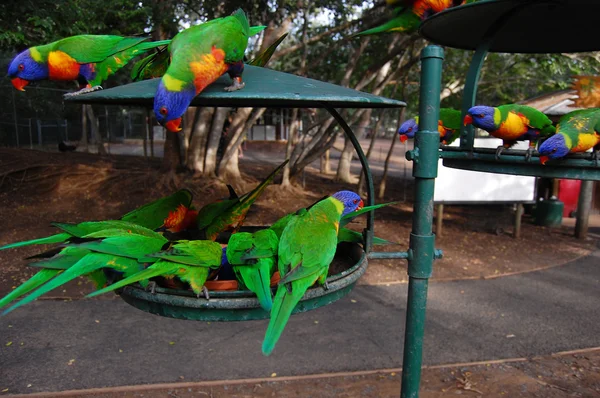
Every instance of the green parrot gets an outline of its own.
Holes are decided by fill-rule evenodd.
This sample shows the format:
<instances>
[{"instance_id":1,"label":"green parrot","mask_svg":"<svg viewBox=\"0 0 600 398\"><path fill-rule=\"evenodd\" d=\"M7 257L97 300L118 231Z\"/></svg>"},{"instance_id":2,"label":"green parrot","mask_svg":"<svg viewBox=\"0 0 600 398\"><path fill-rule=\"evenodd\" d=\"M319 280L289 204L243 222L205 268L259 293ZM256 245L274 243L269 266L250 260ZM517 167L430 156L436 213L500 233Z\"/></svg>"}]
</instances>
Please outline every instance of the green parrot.
<instances>
[{"instance_id":1,"label":"green parrot","mask_svg":"<svg viewBox=\"0 0 600 398\"><path fill-rule=\"evenodd\" d=\"M226 254L228 263L233 266L234 271L242 289L246 288L255 293L257 296L261 306L266 311L270 311L272 306L272 297L270 285L270 280L275 268L279 239L273 230L269 229L263 229L254 233L240 232L231 235L226 248Z\"/></svg>"},{"instance_id":2,"label":"green parrot","mask_svg":"<svg viewBox=\"0 0 600 398\"><path fill-rule=\"evenodd\" d=\"M539 147L540 161L543 165L550 159L556 159L561 158L571 153L585 152L593 147L593 159L597 161L600 148L600 108L591 108L571 112L561 117L556 129L556 134L544 141Z\"/></svg>"},{"instance_id":3,"label":"green parrot","mask_svg":"<svg viewBox=\"0 0 600 398\"><path fill-rule=\"evenodd\" d=\"M360 243L364 243L364 239L362 233L343 227L346 225L358 216L365 213L379 208L398 203L399 202L389 202L387 203L362 207L361 209L347 214L342 217L338 233L338 243L345 242ZM322 200L328 198L326 196L306 208L301 209L296 212L285 215L272 224L270 228L274 231L278 238L280 238L287 224L294 218L308 210L317 203ZM378 237L373 237L373 244L379 245L396 244L394 243Z\"/></svg>"},{"instance_id":4,"label":"green parrot","mask_svg":"<svg viewBox=\"0 0 600 398\"><path fill-rule=\"evenodd\" d=\"M169 45L170 63L159 84L154 100L154 111L158 122L172 132L177 132L181 130L180 126L183 115L193 99L224 73L228 73L233 80L233 85L224 89L229 92L245 87L241 77L244 69L243 59L249 38L263 30L266 26L250 27L244 12L240 8L230 16L209 21L205 23L191 27L177 34Z\"/></svg>"},{"instance_id":5,"label":"green parrot","mask_svg":"<svg viewBox=\"0 0 600 398\"><path fill-rule=\"evenodd\" d=\"M292 312L309 287L318 281L327 288L326 280L330 263L333 259L336 251L338 230L342 216L362 208L363 202L358 194L350 191L339 191L330 197L319 202L306 211L302 211L287 224L281 236L278 249L278 267L281 277L274 300L269 323L262 346L262 353L269 356L276 344Z\"/></svg>"},{"instance_id":6,"label":"green parrot","mask_svg":"<svg viewBox=\"0 0 600 398\"><path fill-rule=\"evenodd\" d=\"M42 244L63 243L73 237L80 238L90 233L110 228L121 228L136 230L137 226L141 226L150 229L156 229L162 227L167 217L181 205L187 208L191 205L192 195L189 190L182 189L169 196L165 197L144 205L126 214L118 221L105 221L83 222L79 224L53 223L56 227L63 230L63 232L48 237L13 243L8 245L0 246L0 250L38 244Z\"/></svg>"},{"instance_id":7,"label":"green parrot","mask_svg":"<svg viewBox=\"0 0 600 398\"><path fill-rule=\"evenodd\" d=\"M2 307L18 297L28 293L37 288L34 292L4 312L9 312L68 282L76 277L86 275L95 282L97 289L107 285L107 279L103 269L111 269L126 277L141 270L144 266L137 261L137 257L160 250L168 242L162 235L131 223L113 221L111 222L97 222L109 226L105 229L96 230L79 238L80 243L73 243L57 252L53 250L34 257L42 257L54 253L56 255L29 265L44 268L0 301Z\"/></svg>"},{"instance_id":8,"label":"green parrot","mask_svg":"<svg viewBox=\"0 0 600 398\"><path fill-rule=\"evenodd\" d=\"M495 137L503 140L503 145L498 147L496 151L496 159L498 159L503 150L512 147L517 141L524 140L529 140L530 145L527 151L526 160L528 161L532 156L536 143L540 138L549 137L555 133L555 128L549 118L543 113L529 106L514 104L509 104L496 107L478 105L469 109L464 119L464 125L471 124L486 131L491 135Z\"/></svg>"},{"instance_id":9,"label":"green parrot","mask_svg":"<svg viewBox=\"0 0 600 398\"><path fill-rule=\"evenodd\" d=\"M96 296L122 287L127 285L154 277L161 276L168 278L177 277L183 281L189 283L193 291L199 296L202 291L208 301L209 297L208 291L204 285L212 269L216 269L221 266L222 256L222 249L219 243L204 240L188 241L184 240L170 243L168 248L150 253L142 254L137 260L141 262L153 262L148 268L129 276L105 288L89 294L88 297Z\"/></svg>"},{"instance_id":10,"label":"green parrot","mask_svg":"<svg viewBox=\"0 0 600 398\"><path fill-rule=\"evenodd\" d=\"M80 91L70 95L80 94L96 90L103 81L122 67L133 58L153 48L167 45L171 41L148 42L148 38L140 37L126 37L111 35L78 35L59 40L45 45L32 47L18 54L12 61L9 67L8 74L15 88L22 91L29 82L48 79L53 80L78 80Z\"/></svg>"},{"instance_id":11,"label":"green parrot","mask_svg":"<svg viewBox=\"0 0 600 398\"><path fill-rule=\"evenodd\" d=\"M197 220L197 225L198 229L205 232L206 239L211 240L215 240L219 233L228 230L235 232L241 227L245 219L247 213L250 207L287 163L288 159L280 165L256 187L251 191L239 197L233 196L229 199L211 203L205 206L198 211Z\"/></svg>"},{"instance_id":12,"label":"green parrot","mask_svg":"<svg viewBox=\"0 0 600 398\"><path fill-rule=\"evenodd\" d=\"M137 62L132 69L131 76L132 80L137 81L161 77L165 74L169 65L170 58L170 54L164 46L163 48ZM246 63L249 65L263 67L267 64L278 46L286 37L289 33L286 33L281 36L265 50L259 54L252 60Z\"/></svg>"},{"instance_id":13,"label":"green parrot","mask_svg":"<svg viewBox=\"0 0 600 398\"><path fill-rule=\"evenodd\" d=\"M440 135L440 143L444 145L448 145L455 141L459 136L462 123L461 112L451 108L440 108L438 124L438 131ZM410 138L413 138L418 129L418 123L419 117L418 116L405 121L400 127L398 131L400 141L404 143L406 141Z\"/></svg>"}]
</instances>

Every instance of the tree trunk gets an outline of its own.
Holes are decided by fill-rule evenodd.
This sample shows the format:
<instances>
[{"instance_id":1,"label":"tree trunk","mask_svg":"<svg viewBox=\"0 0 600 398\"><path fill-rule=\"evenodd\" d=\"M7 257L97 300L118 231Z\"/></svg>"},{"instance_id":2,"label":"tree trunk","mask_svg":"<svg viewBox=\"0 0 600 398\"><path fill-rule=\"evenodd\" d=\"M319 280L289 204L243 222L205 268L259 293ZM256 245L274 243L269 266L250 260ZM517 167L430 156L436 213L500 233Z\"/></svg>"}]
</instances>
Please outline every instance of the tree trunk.
<instances>
[{"instance_id":1,"label":"tree trunk","mask_svg":"<svg viewBox=\"0 0 600 398\"><path fill-rule=\"evenodd\" d=\"M86 109L87 115L90 122L91 132L92 132L92 136L97 146L97 150L99 155L103 156L107 155L106 149L105 149L101 135L99 131L98 119L96 118L92 108L92 106L87 106Z\"/></svg>"},{"instance_id":2,"label":"tree trunk","mask_svg":"<svg viewBox=\"0 0 600 398\"><path fill-rule=\"evenodd\" d=\"M204 107L198 109L198 119L195 124L194 130L191 134L191 139L190 146L188 151L186 167L196 174L204 173L204 158L206 147L206 143L211 124L211 120L214 112L214 108Z\"/></svg>"},{"instance_id":3,"label":"tree trunk","mask_svg":"<svg viewBox=\"0 0 600 398\"><path fill-rule=\"evenodd\" d=\"M351 164L355 150L349 138L346 135L344 148L341 154L336 176L336 180L339 181L353 184L357 182L356 177L351 174ZM362 131L370 124L372 109L367 109L361 116L360 122L355 130L357 133L357 139L362 135Z\"/></svg>"},{"instance_id":4,"label":"tree trunk","mask_svg":"<svg viewBox=\"0 0 600 398\"><path fill-rule=\"evenodd\" d=\"M211 128L208 139L206 150L204 170L204 175L216 176L217 159L217 155L220 139L223 133L224 123L231 108L217 108L214 113Z\"/></svg>"},{"instance_id":5,"label":"tree trunk","mask_svg":"<svg viewBox=\"0 0 600 398\"><path fill-rule=\"evenodd\" d=\"M291 120L290 129L286 146L286 159L290 159L291 155L292 155L293 147L298 128L299 121L298 120L298 108L294 108L292 112ZM290 172L291 166L289 161L284 167L283 171L283 175L281 184L282 188L288 188L291 186L290 177Z\"/></svg>"},{"instance_id":6,"label":"tree trunk","mask_svg":"<svg viewBox=\"0 0 600 398\"><path fill-rule=\"evenodd\" d=\"M324 174L326 175L331 173L330 160L330 149L327 149L321 157L320 169L320 173Z\"/></svg>"},{"instance_id":7,"label":"tree trunk","mask_svg":"<svg viewBox=\"0 0 600 398\"><path fill-rule=\"evenodd\" d=\"M381 123L383 119L383 111L380 111L377 121L373 130L370 142L369 147L365 156L368 161L371 156L374 145L376 141L377 136ZM365 180L365 173L363 172L360 174L358 186L358 191L361 196L366 193Z\"/></svg>"},{"instance_id":8,"label":"tree trunk","mask_svg":"<svg viewBox=\"0 0 600 398\"><path fill-rule=\"evenodd\" d=\"M384 165L384 169L381 181L379 185L378 198L379 200L383 200L385 192L387 176L389 168L389 163L392 156L395 144L398 140L395 133L391 138L391 142L390 147L388 151ZM406 109L406 107L402 107L400 111L398 121L397 130L404 121ZM405 91L403 88L403 95ZM406 84L403 85L406 87Z\"/></svg>"},{"instance_id":9,"label":"tree trunk","mask_svg":"<svg viewBox=\"0 0 600 398\"><path fill-rule=\"evenodd\" d=\"M86 108L92 105L82 105L82 133L80 141L78 145L82 148L83 151L87 153L89 150L88 146L87 125L87 119Z\"/></svg>"},{"instance_id":10,"label":"tree trunk","mask_svg":"<svg viewBox=\"0 0 600 398\"><path fill-rule=\"evenodd\" d=\"M198 107L192 108L191 107L187 109L182 118L183 125L182 130L179 134L180 136L181 154L183 161L183 165L187 168L190 160L189 156L190 144L193 128L194 130L201 111L201 108Z\"/></svg>"}]
</instances>

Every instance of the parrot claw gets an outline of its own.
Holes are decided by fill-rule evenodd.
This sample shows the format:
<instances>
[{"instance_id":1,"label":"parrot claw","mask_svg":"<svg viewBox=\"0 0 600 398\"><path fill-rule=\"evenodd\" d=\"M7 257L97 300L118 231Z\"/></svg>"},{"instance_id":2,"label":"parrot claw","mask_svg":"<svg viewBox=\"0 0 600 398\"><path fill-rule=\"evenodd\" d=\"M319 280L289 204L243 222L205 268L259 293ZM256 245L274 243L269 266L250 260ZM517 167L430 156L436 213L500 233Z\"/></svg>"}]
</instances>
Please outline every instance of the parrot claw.
<instances>
[{"instance_id":1,"label":"parrot claw","mask_svg":"<svg viewBox=\"0 0 600 398\"><path fill-rule=\"evenodd\" d=\"M63 98L69 98L80 95L89 93L100 90L104 89L100 86L96 86L88 88L84 88L78 91L71 93L64 94Z\"/></svg>"},{"instance_id":2,"label":"parrot claw","mask_svg":"<svg viewBox=\"0 0 600 398\"><path fill-rule=\"evenodd\" d=\"M600 157L599 154L600 150L593 150L592 155L591 153L591 158L594 162L594 166L597 167L598 167L599 157Z\"/></svg>"},{"instance_id":3,"label":"parrot claw","mask_svg":"<svg viewBox=\"0 0 600 398\"><path fill-rule=\"evenodd\" d=\"M205 287L207 286L203 286L202 289L203 294L206 300L210 300L209 292L207 288ZM198 299L200 295L201 294L198 294Z\"/></svg>"},{"instance_id":4,"label":"parrot claw","mask_svg":"<svg viewBox=\"0 0 600 398\"><path fill-rule=\"evenodd\" d=\"M238 90L239 90L245 87L245 83L243 81L242 83L241 77L237 77L233 78L233 83L231 86L225 87L224 91L232 92Z\"/></svg>"},{"instance_id":5,"label":"parrot claw","mask_svg":"<svg viewBox=\"0 0 600 398\"><path fill-rule=\"evenodd\" d=\"M530 147L526 150L526 153L525 158L526 162L530 162L532 156L535 150L534 148Z\"/></svg>"},{"instance_id":6,"label":"parrot claw","mask_svg":"<svg viewBox=\"0 0 600 398\"><path fill-rule=\"evenodd\" d=\"M148 291L152 294L156 294L156 287L157 285L155 281L149 281L147 287L146 286L146 291Z\"/></svg>"},{"instance_id":7,"label":"parrot claw","mask_svg":"<svg viewBox=\"0 0 600 398\"><path fill-rule=\"evenodd\" d=\"M496 150L495 156L495 160L498 161L502 152L503 152L505 148L503 146L499 146Z\"/></svg>"},{"instance_id":8,"label":"parrot claw","mask_svg":"<svg viewBox=\"0 0 600 398\"><path fill-rule=\"evenodd\" d=\"M322 286L325 291L328 291L330 288L327 282L328 281L325 281Z\"/></svg>"}]
</instances>

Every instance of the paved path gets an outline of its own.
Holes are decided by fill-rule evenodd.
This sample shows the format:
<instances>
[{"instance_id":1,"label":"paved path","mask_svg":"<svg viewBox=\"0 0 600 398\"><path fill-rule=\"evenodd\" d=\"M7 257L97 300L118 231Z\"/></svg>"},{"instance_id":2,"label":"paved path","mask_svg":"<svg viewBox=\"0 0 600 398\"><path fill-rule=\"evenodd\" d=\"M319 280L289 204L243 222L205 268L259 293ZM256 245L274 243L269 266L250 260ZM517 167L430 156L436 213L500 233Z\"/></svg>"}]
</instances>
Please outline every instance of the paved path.
<instances>
[{"instance_id":1,"label":"paved path","mask_svg":"<svg viewBox=\"0 0 600 398\"><path fill-rule=\"evenodd\" d=\"M263 357L259 351L267 321L212 323L168 319L144 313L117 299L72 301L41 301L30 304L0 319L0 390L8 389L9 394L165 382L204 380L267 377L276 372L278 376L400 367L405 314L406 284L388 286L357 286L351 294L332 305L292 317L283 336L271 357ZM476 280L432 283L430 287L424 353L424 364L439 364L537 355L600 345L600 323L597 316L600 299L600 252L556 268L490 280Z\"/></svg>"}]
</instances>

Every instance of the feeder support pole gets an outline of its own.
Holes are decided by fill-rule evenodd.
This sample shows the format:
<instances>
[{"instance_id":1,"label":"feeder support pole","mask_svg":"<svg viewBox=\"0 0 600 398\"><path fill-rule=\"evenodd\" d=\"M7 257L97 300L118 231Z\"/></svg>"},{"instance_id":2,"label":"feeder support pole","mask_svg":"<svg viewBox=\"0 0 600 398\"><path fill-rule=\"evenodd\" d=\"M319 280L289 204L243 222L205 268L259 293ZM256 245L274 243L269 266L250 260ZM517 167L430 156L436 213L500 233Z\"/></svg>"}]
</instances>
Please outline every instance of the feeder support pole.
<instances>
[{"instance_id":1,"label":"feeder support pole","mask_svg":"<svg viewBox=\"0 0 600 398\"><path fill-rule=\"evenodd\" d=\"M409 279L402 378L401 398L418 397L421 373L423 340L428 286L428 279L431 277L435 252L434 246L435 240L432 230L434 207L433 196L439 156L439 137L438 128L443 52L442 47L430 45L423 49L421 56L421 77L419 115L419 129L415 136L415 149L407 153L407 160L414 160L413 173L415 180L415 197L408 258L408 271Z\"/></svg>"}]
</instances>

